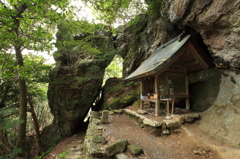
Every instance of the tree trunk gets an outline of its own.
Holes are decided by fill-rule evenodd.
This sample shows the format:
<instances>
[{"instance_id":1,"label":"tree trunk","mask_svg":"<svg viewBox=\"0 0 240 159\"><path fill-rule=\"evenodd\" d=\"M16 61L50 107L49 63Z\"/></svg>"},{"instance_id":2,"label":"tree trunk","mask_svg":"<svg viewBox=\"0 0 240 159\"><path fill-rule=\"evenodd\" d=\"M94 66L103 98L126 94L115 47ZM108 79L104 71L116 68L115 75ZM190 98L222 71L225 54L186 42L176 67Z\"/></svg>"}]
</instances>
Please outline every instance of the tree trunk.
<instances>
[{"instance_id":1,"label":"tree trunk","mask_svg":"<svg viewBox=\"0 0 240 159\"><path fill-rule=\"evenodd\" d=\"M8 83L7 83L5 88L4 91L2 98L0 102L0 108L6 107L5 106L5 100L6 102L8 92L10 87Z\"/></svg>"},{"instance_id":2,"label":"tree trunk","mask_svg":"<svg viewBox=\"0 0 240 159\"><path fill-rule=\"evenodd\" d=\"M18 78L19 87L20 101L19 118L21 122L21 124L19 124L18 130L17 143L17 147L23 150L24 150L25 146L26 132L26 122L27 102L26 85L26 83L24 79L19 75L19 80ZM17 46L15 46L16 57L17 65L19 65L21 68L23 65L23 59L22 55L21 48Z\"/></svg>"},{"instance_id":3,"label":"tree trunk","mask_svg":"<svg viewBox=\"0 0 240 159\"><path fill-rule=\"evenodd\" d=\"M30 104L31 109L30 109L34 123L35 133L36 131L36 136L37 144L40 150L39 152L41 152L42 145L40 133L39 128L39 124L36 113L35 112L34 107L33 105L31 96L29 92L27 92L28 100L29 106Z\"/></svg>"}]
</instances>

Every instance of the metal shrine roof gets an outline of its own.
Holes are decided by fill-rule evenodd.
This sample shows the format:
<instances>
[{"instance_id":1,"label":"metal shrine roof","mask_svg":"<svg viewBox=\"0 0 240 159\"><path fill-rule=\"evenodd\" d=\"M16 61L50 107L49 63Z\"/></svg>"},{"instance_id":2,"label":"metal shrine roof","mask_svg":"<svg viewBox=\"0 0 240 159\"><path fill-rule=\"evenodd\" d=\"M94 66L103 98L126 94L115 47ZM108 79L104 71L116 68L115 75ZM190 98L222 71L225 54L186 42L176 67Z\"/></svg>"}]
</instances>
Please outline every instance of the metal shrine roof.
<instances>
[{"instance_id":1,"label":"metal shrine roof","mask_svg":"<svg viewBox=\"0 0 240 159\"><path fill-rule=\"evenodd\" d=\"M124 79L127 80L131 80L141 78L146 76L153 75L163 68L173 59L178 55L181 51L180 51L187 42L190 39L191 35L187 35L180 41L178 41L178 37L175 38L163 45L156 49L151 56L147 59L131 74L126 78Z\"/></svg>"}]
</instances>

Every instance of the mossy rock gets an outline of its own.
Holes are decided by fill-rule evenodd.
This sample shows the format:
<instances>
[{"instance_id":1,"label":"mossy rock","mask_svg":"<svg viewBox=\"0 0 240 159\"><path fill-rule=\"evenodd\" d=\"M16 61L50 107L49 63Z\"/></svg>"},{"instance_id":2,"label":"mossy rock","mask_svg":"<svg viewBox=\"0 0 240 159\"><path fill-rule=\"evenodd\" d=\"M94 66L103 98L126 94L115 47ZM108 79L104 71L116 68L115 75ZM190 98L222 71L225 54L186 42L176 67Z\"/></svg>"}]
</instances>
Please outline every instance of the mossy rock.
<instances>
[{"instance_id":1,"label":"mossy rock","mask_svg":"<svg viewBox=\"0 0 240 159\"><path fill-rule=\"evenodd\" d=\"M143 148L139 146L135 145L128 145L127 147L129 151L132 155L139 155L143 152Z\"/></svg>"},{"instance_id":2,"label":"mossy rock","mask_svg":"<svg viewBox=\"0 0 240 159\"><path fill-rule=\"evenodd\" d=\"M139 84L136 82L128 82L118 78L111 78L107 80L105 85L103 89L102 100L101 106L100 110L112 110L121 109L131 105L132 104L139 99L140 90L139 88Z\"/></svg>"}]
</instances>

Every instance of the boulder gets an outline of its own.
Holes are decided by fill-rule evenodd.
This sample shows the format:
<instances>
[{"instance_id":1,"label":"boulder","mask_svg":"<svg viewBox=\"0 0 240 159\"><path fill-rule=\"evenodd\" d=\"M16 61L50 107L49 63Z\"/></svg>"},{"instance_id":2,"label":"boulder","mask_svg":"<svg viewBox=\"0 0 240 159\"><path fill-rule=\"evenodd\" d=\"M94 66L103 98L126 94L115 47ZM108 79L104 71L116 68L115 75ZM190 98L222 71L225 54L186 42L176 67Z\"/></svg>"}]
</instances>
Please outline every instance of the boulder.
<instances>
[{"instance_id":1,"label":"boulder","mask_svg":"<svg viewBox=\"0 0 240 159\"><path fill-rule=\"evenodd\" d=\"M44 128L42 135L43 143L49 147L56 144L63 139L74 134L81 126L85 126L84 120L90 108L95 101L101 90L105 69L111 62L114 57L117 53L114 48L113 43L113 38L99 35L92 35L86 34L80 39L74 39L73 34L68 30L72 27L69 27L70 23L63 23L58 26L57 40L56 45L58 47L58 51L54 57L57 63L54 69L49 73L50 80L48 90L48 94L49 106L54 117L54 118L50 126ZM63 40L67 46L63 47L62 44ZM89 56L89 51L94 56ZM79 22L73 22L73 25ZM90 26L95 24L86 24ZM85 45L83 50L82 44ZM81 22L82 24L87 22Z\"/></svg>"},{"instance_id":2,"label":"boulder","mask_svg":"<svg viewBox=\"0 0 240 159\"><path fill-rule=\"evenodd\" d=\"M127 147L129 151L132 155L139 155L143 152L143 148L139 146L135 145L128 145Z\"/></svg>"},{"instance_id":3,"label":"boulder","mask_svg":"<svg viewBox=\"0 0 240 159\"><path fill-rule=\"evenodd\" d=\"M116 142L106 146L105 151L106 155L109 157L119 153L124 152L127 148L128 142L127 140L123 138L124 139L121 139Z\"/></svg>"},{"instance_id":4,"label":"boulder","mask_svg":"<svg viewBox=\"0 0 240 159\"><path fill-rule=\"evenodd\" d=\"M94 134L91 138L91 142L96 143L101 143L103 145L107 143L106 139L104 138L106 137L95 135Z\"/></svg>"},{"instance_id":5,"label":"boulder","mask_svg":"<svg viewBox=\"0 0 240 159\"><path fill-rule=\"evenodd\" d=\"M174 129L179 128L182 126L181 122L173 120L164 120L162 121L166 123L166 127L170 129Z\"/></svg>"},{"instance_id":6,"label":"boulder","mask_svg":"<svg viewBox=\"0 0 240 159\"><path fill-rule=\"evenodd\" d=\"M112 111L116 114L122 114L123 110L121 109L116 109Z\"/></svg>"},{"instance_id":7,"label":"boulder","mask_svg":"<svg viewBox=\"0 0 240 159\"><path fill-rule=\"evenodd\" d=\"M148 114L146 110L142 110L141 109L137 110L137 114L138 113L143 115Z\"/></svg>"},{"instance_id":8,"label":"boulder","mask_svg":"<svg viewBox=\"0 0 240 159\"><path fill-rule=\"evenodd\" d=\"M131 159L123 153L120 153L116 155L116 159Z\"/></svg>"},{"instance_id":9,"label":"boulder","mask_svg":"<svg viewBox=\"0 0 240 159\"><path fill-rule=\"evenodd\" d=\"M162 124L158 122L147 118L146 117L143 121L143 122L145 125L149 125L153 127L160 127L161 125Z\"/></svg>"}]
</instances>

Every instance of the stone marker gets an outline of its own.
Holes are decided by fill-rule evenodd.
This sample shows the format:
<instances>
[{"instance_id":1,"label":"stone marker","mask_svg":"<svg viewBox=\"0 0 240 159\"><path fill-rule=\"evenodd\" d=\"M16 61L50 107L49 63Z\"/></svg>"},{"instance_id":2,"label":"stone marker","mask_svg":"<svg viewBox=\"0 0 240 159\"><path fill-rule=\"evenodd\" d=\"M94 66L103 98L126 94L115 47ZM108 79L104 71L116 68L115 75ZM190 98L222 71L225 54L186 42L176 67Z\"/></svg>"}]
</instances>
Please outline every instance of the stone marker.
<instances>
[{"instance_id":1,"label":"stone marker","mask_svg":"<svg viewBox=\"0 0 240 159\"><path fill-rule=\"evenodd\" d=\"M107 146L106 145L105 152L108 157L109 157L119 153L124 152L127 148L128 143L127 139L123 139L125 138L118 140L118 141Z\"/></svg>"},{"instance_id":2,"label":"stone marker","mask_svg":"<svg viewBox=\"0 0 240 159\"><path fill-rule=\"evenodd\" d=\"M101 123L104 124L108 124L109 123L108 120L108 112L109 111L105 110L103 112L102 110Z\"/></svg>"},{"instance_id":3,"label":"stone marker","mask_svg":"<svg viewBox=\"0 0 240 159\"><path fill-rule=\"evenodd\" d=\"M143 148L139 146L135 145L128 145L127 147L129 151L132 155L139 155L143 152Z\"/></svg>"},{"instance_id":4,"label":"stone marker","mask_svg":"<svg viewBox=\"0 0 240 159\"><path fill-rule=\"evenodd\" d=\"M120 153L116 155L116 159L131 159L123 153Z\"/></svg>"}]
</instances>

